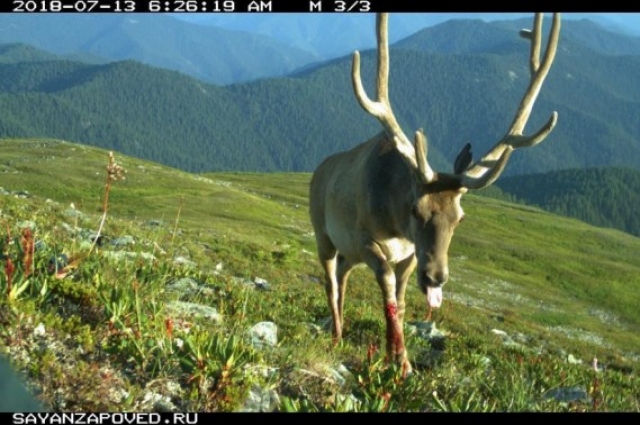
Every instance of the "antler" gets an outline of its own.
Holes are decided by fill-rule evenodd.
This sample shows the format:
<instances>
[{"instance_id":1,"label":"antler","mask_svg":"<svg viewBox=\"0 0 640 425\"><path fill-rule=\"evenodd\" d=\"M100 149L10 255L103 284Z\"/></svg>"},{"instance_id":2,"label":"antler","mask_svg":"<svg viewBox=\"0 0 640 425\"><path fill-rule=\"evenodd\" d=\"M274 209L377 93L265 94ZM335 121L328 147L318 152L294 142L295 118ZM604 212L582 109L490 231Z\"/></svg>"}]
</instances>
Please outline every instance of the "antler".
<instances>
[{"instance_id":1,"label":"antler","mask_svg":"<svg viewBox=\"0 0 640 425\"><path fill-rule=\"evenodd\" d=\"M416 144L412 145L398 123L393 113L388 97L389 69L388 26L388 13L377 14L376 26L378 50L377 71L377 100L373 101L367 96L361 80L360 65L360 56L358 51L354 51L352 69L352 81L356 97L363 109L378 119L397 149L409 164L418 174L425 183L433 180L434 174L426 160L426 141L416 134Z\"/></svg>"},{"instance_id":2,"label":"antler","mask_svg":"<svg viewBox=\"0 0 640 425\"><path fill-rule=\"evenodd\" d=\"M471 189L479 189L490 185L500 176L513 150L525 147L534 146L544 140L556 125L558 114L554 111L546 124L531 136L524 136L522 133L531 113L534 104L556 54L560 29L560 14L554 12L552 26L546 50L541 65L540 61L541 33L543 15L537 12L534 19L534 30L521 30L519 35L531 41L530 66L531 80L528 88L522 99L510 128L504 137L486 154L478 161L463 172L455 170L460 179L462 186ZM466 152L468 156L468 146Z\"/></svg>"}]
</instances>

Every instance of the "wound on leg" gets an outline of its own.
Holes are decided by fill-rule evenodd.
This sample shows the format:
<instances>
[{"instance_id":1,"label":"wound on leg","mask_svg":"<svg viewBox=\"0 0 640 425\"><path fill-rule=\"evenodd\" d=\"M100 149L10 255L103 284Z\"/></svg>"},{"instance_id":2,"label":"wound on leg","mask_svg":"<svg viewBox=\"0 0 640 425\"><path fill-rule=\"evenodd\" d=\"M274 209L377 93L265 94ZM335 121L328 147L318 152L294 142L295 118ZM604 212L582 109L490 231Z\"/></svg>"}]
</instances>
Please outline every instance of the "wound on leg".
<instances>
[{"instance_id":1,"label":"wound on leg","mask_svg":"<svg viewBox=\"0 0 640 425\"><path fill-rule=\"evenodd\" d=\"M386 306L386 310L387 318L394 320L397 318L397 305L394 303L388 303Z\"/></svg>"}]
</instances>

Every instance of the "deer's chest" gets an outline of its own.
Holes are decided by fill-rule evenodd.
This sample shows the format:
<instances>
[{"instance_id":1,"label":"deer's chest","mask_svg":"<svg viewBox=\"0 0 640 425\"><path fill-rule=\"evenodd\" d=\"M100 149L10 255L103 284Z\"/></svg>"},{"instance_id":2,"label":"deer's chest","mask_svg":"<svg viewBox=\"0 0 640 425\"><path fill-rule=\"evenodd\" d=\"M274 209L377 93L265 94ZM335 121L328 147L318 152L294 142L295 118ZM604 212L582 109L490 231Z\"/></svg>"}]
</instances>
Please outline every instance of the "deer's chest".
<instances>
[{"instance_id":1,"label":"deer's chest","mask_svg":"<svg viewBox=\"0 0 640 425\"><path fill-rule=\"evenodd\" d=\"M396 263L405 259L414 254L415 250L415 247L413 243L407 239L403 238L390 238L378 242L378 244L381 248L388 262L392 263Z\"/></svg>"}]
</instances>

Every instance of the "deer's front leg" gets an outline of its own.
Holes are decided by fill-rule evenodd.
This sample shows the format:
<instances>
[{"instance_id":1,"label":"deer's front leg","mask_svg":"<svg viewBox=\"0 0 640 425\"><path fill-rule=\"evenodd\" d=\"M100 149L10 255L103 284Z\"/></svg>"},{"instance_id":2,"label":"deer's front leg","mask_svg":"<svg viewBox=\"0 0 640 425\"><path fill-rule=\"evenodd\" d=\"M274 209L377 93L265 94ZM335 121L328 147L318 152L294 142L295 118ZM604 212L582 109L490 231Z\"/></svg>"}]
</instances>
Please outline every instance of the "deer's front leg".
<instances>
[{"instance_id":1,"label":"deer's front leg","mask_svg":"<svg viewBox=\"0 0 640 425\"><path fill-rule=\"evenodd\" d=\"M386 347L389 358L394 360L400 364L406 372L410 372L411 368L404 345L404 337L396 292L396 277L394 272L378 244L373 241L365 245L366 249L363 254L363 258L367 264L374 272L382 293L384 311L386 323Z\"/></svg>"},{"instance_id":2,"label":"deer's front leg","mask_svg":"<svg viewBox=\"0 0 640 425\"><path fill-rule=\"evenodd\" d=\"M398 304L398 316L401 328L403 325L403 321L405 313L405 309L406 305L405 300L405 294L408 281L417 264L416 256L412 255L408 257L408 258L397 263L395 270L396 282L396 296Z\"/></svg>"}]
</instances>

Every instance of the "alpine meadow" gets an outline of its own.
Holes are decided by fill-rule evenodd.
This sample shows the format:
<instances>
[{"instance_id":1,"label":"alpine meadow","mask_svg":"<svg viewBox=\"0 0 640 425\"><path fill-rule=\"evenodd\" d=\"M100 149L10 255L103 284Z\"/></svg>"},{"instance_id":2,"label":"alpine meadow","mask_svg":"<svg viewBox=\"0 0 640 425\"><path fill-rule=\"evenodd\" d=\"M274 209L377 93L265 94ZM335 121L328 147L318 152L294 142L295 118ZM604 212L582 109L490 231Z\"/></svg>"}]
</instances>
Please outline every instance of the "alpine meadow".
<instances>
[{"instance_id":1,"label":"alpine meadow","mask_svg":"<svg viewBox=\"0 0 640 425\"><path fill-rule=\"evenodd\" d=\"M172 15L54 14L0 18L0 404L0 411L94 412L640 412L640 138L640 40L599 15L550 17L426 20L421 26L413 16L354 14L331 23L331 13L301 26L304 16L290 15L291 35L284 37L287 19L278 16L279 32L258 17L235 14L190 22ZM350 32L343 46L322 45L321 38Z\"/></svg>"}]
</instances>

